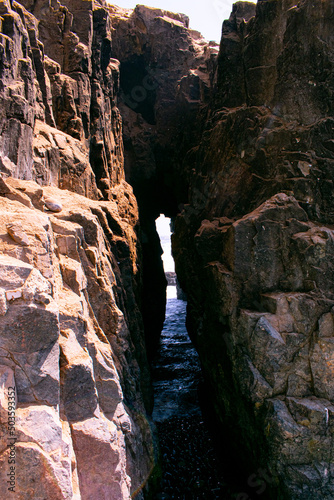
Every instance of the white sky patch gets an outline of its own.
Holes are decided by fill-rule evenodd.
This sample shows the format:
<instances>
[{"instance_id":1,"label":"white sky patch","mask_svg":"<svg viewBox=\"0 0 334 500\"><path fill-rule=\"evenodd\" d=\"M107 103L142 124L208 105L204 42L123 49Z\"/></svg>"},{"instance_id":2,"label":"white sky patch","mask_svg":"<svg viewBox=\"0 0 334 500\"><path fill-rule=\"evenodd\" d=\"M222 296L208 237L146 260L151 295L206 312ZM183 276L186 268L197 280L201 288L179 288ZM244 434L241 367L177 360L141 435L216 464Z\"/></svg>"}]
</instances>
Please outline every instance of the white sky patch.
<instances>
[{"instance_id":1,"label":"white sky patch","mask_svg":"<svg viewBox=\"0 0 334 500\"><path fill-rule=\"evenodd\" d=\"M108 0L108 3L116 5L123 8L133 9L138 3L152 7L161 9L177 13L185 13L190 19L190 28L199 31L208 40L212 40L220 43L222 24L224 20L228 19L232 10L233 0L150 0L143 2L138 2L138 0L119 0L115 2Z\"/></svg>"},{"instance_id":2,"label":"white sky patch","mask_svg":"<svg viewBox=\"0 0 334 500\"><path fill-rule=\"evenodd\" d=\"M163 259L164 268L165 272L175 272L175 267L174 262L171 251L171 240L170 219L161 214L159 218L156 221L156 226L160 239L163 250L162 261Z\"/></svg>"}]
</instances>

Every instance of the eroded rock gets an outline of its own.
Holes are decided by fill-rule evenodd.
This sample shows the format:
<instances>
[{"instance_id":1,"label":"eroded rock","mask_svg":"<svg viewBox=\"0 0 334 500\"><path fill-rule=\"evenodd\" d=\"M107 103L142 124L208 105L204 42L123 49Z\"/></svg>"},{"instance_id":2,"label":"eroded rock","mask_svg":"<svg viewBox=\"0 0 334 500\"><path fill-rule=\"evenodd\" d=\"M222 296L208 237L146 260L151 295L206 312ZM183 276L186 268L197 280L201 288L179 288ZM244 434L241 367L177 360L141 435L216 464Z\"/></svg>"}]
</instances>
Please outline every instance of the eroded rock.
<instances>
[{"instance_id":1,"label":"eroded rock","mask_svg":"<svg viewBox=\"0 0 334 500\"><path fill-rule=\"evenodd\" d=\"M189 298L188 326L198 351L221 423L242 456L271 472L266 486L272 498L306 499L334 497L332 444L333 292L333 109L332 4L278 0L253 4L238 1L223 28L220 50L188 27L186 16L139 5L132 11L85 0L65 0L46 5L42 0L0 1L1 28L0 41L0 172L0 316L1 412L8 403L6 386L15 382L18 420L17 459L26 475L18 480L18 495L33 497L36 483L43 498L129 498L146 482L154 464L152 433L145 415L152 404L139 298L144 293L147 334L160 330L165 302L158 297L165 285L154 221L161 211L177 217L174 244L178 277ZM139 201L142 215L143 262L137 236L138 210L132 190L125 181L121 116L124 124L126 169ZM5 470L10 451L2 434L1 475ZM44 200L54 196L62 211L43 211ZM116 105L116 94L120 90L120 112Z\"/></svg>"},{"instance_id":2,"label":"eroded rock","mask_svg":"<svg viewBox=\"0 0 334 500\"><path fill-rule=\"evenodd\" d=\"M137 273L140 263L135 227L138 223L137 205L131 189L124 181L121 117L115 102L119 76L118 62L110 58L111 25L107 6L104 2L68 1L51 3L23 1L1 2L0 69L0 119L1 123L0 146L0 226L1 242L0 327L1 331L0 364L6 370L12 370L17 391L17 463L26 474L17 479L17 495L34 497L36 489L46 498L100 498L100 493L119 498L127 498L148 479L154 464L153 438L146 415L151 405L150 376L146 358L141 317L136 296L141 277ZM76 441L68 422L89 428L89 438L85 443L98 451L87 456L87 447ZM86 470L98 468L98 457L105 456L103 473L93 475L101 485L91 491L86 480ZM87 424L92 420L112 429L100 447L96 428ZM1 433L1 470L5 475L7 462L6 435ZM102 206L93 200L108 199ZM121 406L123 410L121 417L115 410ZM87 255L94 255L93 264ZM8 491L1 490L4 498Z\"/></svg>"},{"instance_id":3,"label":"eroded rock","mask_svg":"<svg viewBox=\"0 0 334 500\"><path fill-rule=\"evenodd\" d=\"M139 214L132 213L131 223L119 215L116 201L104 202L102 211L100 203L69 192L51 188L44 188L44 198L53 196L63 204L61 213L44 212L29 208L18 202L1 197L0 230L2 235L0 247L1 328L0 357L4 382L1 394L2 407L6 405L6 388L9 383L15 384L17 395L17 463L26 471L31 460L37 466L16 482L18 492L30 491L34 484L40 484L41 490L53 498L99 498L100 494L114 495L118 498L130 498L132 491L148 479L154 461L153 446L147 446L147 439L152 439L149 423L143 416L145 412L143 389L149 391L148 380L139 377L139 368L131 335L137 335L137 349L143 336L141 324L132 315L132 322L128 322L126 308L123 314L119 307L124 307L124 302L117 302L123 279L116 262L122 258L130 280L137 266L135 223ZM27 246L19 246L6 234L6 221L9 216L19 220L31 238ZM121 238L113 233L107 224L113 220L122 230L122 257L116 255ZM85 249L94 250L95 264L87 258ZM138 461L129 458L128 447L136 454L138 449ZM105 464L102 472L97 461L104 455ZM7 463L7 451L0 456L3 464ZM100 424L105 430L102 439L98 436ZM99 483L93 486L91 482L98 479ZM67 428L68 422L72 425L70 432ZM127 295L134 292L128 287ZM31 182L28 189L34 192ZM146 362L142 356L140 363Z\"/></svg>"},{"instance_id":4,"label":"eroded rock","mask_svg":"<svg viewBox=\"0 0 334 500\"><path fill-rule=\"evenodd\" d=\"M27 235L18 224L12 223L8 224L7 225L7 231L10 237L17 243L24 246L29 246L29 239Z\"/></svg>"},{"instance_id":5,"label":"eroded rock","mask_svg":"<svg viewBox=\"0 0 334 500\"><path fill-rule=\"evenodd\" d=\"M218 52L218 44L206 41L199 33L189 29L189 19L184 15L140 5L133 10L122 9L112 5L110 9L112 28L112 56L120 60L120 86L119 105L123 122L124 148L127 181L132 185L140 206L144 271L144 293L143 314L148 347L152 356L157 346L164 319L166 282L160 256L160 244L155 225L155 219L162 213L176 213L181 202L185 202L187 195L187 182L182 163L186 151L197 144L198 137L195 125L201 106L208 100L212 90L211 71L215 66Z\"/></svg>"},{"instance_id":6,"label":"eroded rock","mask_svg":"<svg viewBox=\"0 0 334 500\"><path fill-rule=\"evenodd\" d=\"M188 153L184 166L189 173L190 190L188 202L176 220L173 244L177 273L182 287L188 294L188 323L191 335L199 352L217 412L225 433L231 434L231 449L238 450L238 464L242 448L249 462L253 456L252 470L259 466L270 471L272 479L266 482L266 493L271 498L312 499L318 497L330 499L334 494L331 472L334 463L328 452L332 445L331 422L332 391L333 279L333 204L331 183L333 159L330 143L333 134L330 95L333 89L331 74L333 48L328 30L333 10L329 1L316 8L308 2L295 5L289 1L259 2L257 6L244 2L235 3L230 19L224 23L218 63L216 93L209 106L209 115L199 145ZM320 68L320 60L327 63Z\"/></svg>"}]
</instances>

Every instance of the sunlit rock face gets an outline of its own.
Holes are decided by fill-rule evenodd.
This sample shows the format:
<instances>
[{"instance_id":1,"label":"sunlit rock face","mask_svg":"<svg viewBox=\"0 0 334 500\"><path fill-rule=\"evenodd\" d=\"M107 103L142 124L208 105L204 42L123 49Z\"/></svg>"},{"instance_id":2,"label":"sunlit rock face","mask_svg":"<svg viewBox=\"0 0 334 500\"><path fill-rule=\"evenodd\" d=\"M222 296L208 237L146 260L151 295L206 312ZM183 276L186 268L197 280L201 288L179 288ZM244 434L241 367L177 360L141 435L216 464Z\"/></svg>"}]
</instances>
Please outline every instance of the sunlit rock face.
<instances>
[{"instance_id":1,"label":"sunlit rock face","mask_svg":"<svg viewBox=\"0 0 334 500\"><path fill-rule=\"evenodd\" d=\"M56 187L41 187L33 182L8 179L12 192L25 193L32 206L4 197L0 197L1 252L0 256L1 336L0 350L2 390L2 411L6 412L8 387L16 387L16 464L17 470L16 489L23 497L37 487L47 498L126 498L146 480L154 463L152 435L145 414L145 402L149 410L149 377L142 359L135 353L140 350L145 355L139 310L136 306L134 296L137 265L135 224L137 216L136 209L128 219L115 201L98 202ZM38 209L39 202L44 198L49 200L51 195L63 206L60 213ZM6 496L7 451L1 454L2 497ZM2 418L2 449L6 449L8 438L6 419ZM130 187L124 184L122 189L136 207ZM118 234L110 230L111 226L118 229ZM128 316L131 302L132 321Z\"/></svg>"},{"instance_id":2,"label":"sunlit rock face","mask_svg":"<svg viewBox=\"0 0 334 500\"><path fill-rule=\"evenodd\" d=\"M8 498L8 475L12 473L16 498L83 499L129 499L136 492L139 499L155 465L154 442L147 414L153 407L140 304L142 273L140 246L138 242L138 208L132 189L124 180L123 149L120 114L115 101L119 79L118 62L110 58L111 30L109 11L105 2L83 0L58 2L2 0L0 4L0 274L0 415L1 437L0 498ZM15 427L8 425L8 409L15 412ZM9 468L14 458L14 469Z\"/></svg>"},{"instance_id":3,"label":"sunlit rock face","mask_svg":"<svg viewBox=\"0 0 334 500\"><path fill-rule=\"evenodd\" d=\"M17 177L36 180L41 184L53 184L98 199L102 195L107 199L110 186L124 179L120 113L114 103L119 82L118 63L110 58L111 34L111 25L106 3L86 0L61 2L56 1L46 5L44 1L24 0L20 3L2 0L1 4L2 30L0 78L3 84L0 92L1 106L1 141L0 146L1 170ZM45 123L42 131L37 120ZM59 131L68 134L65 138Z\"/></svg>"},{"instance_id":4,"label":"sunlit rock face","mask_svg":"<svg viewBox=\"0 0 334 500\"><path fill-rule=\"evenodd\" d=\"M332 445L333 421L333 326L334 274L333 131L333 2L309 2L261 1L255 6L245 2L236 3L229 21L224 22L218 62L216 91L200 143L189 152L185 168L193 167L189 180L189 202L176 220L173 246L178 277L188 296L188 325L200 355L215 406L225 437L229 436L239 465L246 462L250 479L262 468L268 475L259 477L266 488L260 494L269 498L296 499L334 498Z\"/></svg>"}]
</instances>

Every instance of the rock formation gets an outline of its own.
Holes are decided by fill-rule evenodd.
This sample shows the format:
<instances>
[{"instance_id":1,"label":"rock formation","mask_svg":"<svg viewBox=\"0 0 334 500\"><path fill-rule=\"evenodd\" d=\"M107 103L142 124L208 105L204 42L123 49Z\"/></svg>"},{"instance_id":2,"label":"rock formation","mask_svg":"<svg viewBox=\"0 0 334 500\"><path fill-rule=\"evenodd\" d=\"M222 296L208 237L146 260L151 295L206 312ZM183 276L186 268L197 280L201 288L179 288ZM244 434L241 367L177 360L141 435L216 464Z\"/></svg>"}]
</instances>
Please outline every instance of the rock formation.
<instances>
[{"instance_id":1,"label":"rock formation","mask_svg":"<svg viewBox=\"0 0 334 500\"><path fill-rule=\"evenodd\" d=\"M146 298L143 311L145 330L150 346L154 347L159 337L164 319L166 282L162 268L160 244L154 222L161 212L173 217L177 213L179 204L187 200L188 180L182 165L183 159L189 148L195 146L199 140L198 129L193 127L201 108L210 98L211 82L219 48L216 43L206 41L199 32L189 29L189 19L184 15L138 5L133 11L111 6L112 36L112 56L120 60L120 89L119 106L123 121L124 148L126 177L132 186L138 201L143 238L144 294Z\"/></svg>"},{"instance_id":2,"label":"rock formation","mask_svg":"<svg viewBox=\"0 0 334 500\"><path fill-rule=\"evenodd\" d=\"M299 2L278 1L259 1L257 6L244 2L235 3L230 19L224 23L218 61L216 91L208 109L208 118L199 144L189 152L185 167L194 166L189 177L189 202L176 220L174 242L178 278L188 295L188 326L199 353L218 417L236 452L238 464L247 463L251 483L260 467L267 474L259 478L258 489L270 498L295 499L334 498L333 428L333 258L334 254L333 211L333 47L333 2Z\"/></svg>"},{"instance_id":3,"label":"rock formation","mask_svg":"<svg viewBox=\"0 0 334 500\"><path fill-rule=\"evenodd\" d=\"M16 421L16 459L17 477L16 492L26 498L34 498L35 486L47 498L130 498L130 493L148 477L154 458L149 424L145 421L144 394L147 400L148 381L143 370L141 376L137 351L145 352L140 343L140 314L135 308L134 289L123 283L136 275L136 211L132 212L132 220L120 212L116 202L111 201L99 202L53 187L42 188L34 182L8 179L11 192L17 191L31 201L30 207L16 200L1 197L1 253L0 257L1 307L1 381L5 396L9 387L16 386L17 398ZM59 214L35 208L43 197L52 194L65 207ZM8 451L1 454L1 494L5 499L7 492L6 478ZM3 416L1 420L3 436L2 449L8 440L6 418L6 401L2 403ZM134 317L130 322L127 312L131 304L133 317L137 315L137 331ZM130 327L137 336L137 346L131 339ZM123 185L124 192L131 198L131 191Z\"/></svg>"},{"instance_id":4,"label":"rock formation","mask_svg":"<svg viewBox=\"0 0 334 500\"><path fill-rule=\"evenodd\" d=\"M0 172L0 318L1 438L0 497L9 498L8 487L13 487L17 498L82 499L130 499L133 494L142 499L144 488L155 466L155 443L147 415L152 409L150 375L145 349L141 307L142 260L138 236L138 208L131 187L125 182L120 114L115 100L119 79L118 62L110 58L111 30L109 11L105 2L83 0L58 2L0 0L1 41L0 46Z\"/></svg>"},{"instance_id":5,"label":"rock formation","mask_svg":"<svg viewBox=\"0 0 334 500\"><path fill-rule=\"evenodd\" d=\"M189 28L187 16L137 5L133 11L107 5L104 0L0 0L0 358L1 497L8 497L7 473L21 498L33 498L37 488L44 499L141 499L155 465L155 442L147 414L153 409L148 358L157 342L164 315L166 282L161 261L161 249L154 222L160 212L176 219L173 243L177 276L188 297L188 329L198 351L219 424L229 438L224 443L248 469L251 485L270 499L309 500L334 498L333 423L334 414L333 357L334 315L333 92L333 1L259 0L258 4L236 2L229 20L224 23L220 49Z\"/></svg>"}]
</instances>

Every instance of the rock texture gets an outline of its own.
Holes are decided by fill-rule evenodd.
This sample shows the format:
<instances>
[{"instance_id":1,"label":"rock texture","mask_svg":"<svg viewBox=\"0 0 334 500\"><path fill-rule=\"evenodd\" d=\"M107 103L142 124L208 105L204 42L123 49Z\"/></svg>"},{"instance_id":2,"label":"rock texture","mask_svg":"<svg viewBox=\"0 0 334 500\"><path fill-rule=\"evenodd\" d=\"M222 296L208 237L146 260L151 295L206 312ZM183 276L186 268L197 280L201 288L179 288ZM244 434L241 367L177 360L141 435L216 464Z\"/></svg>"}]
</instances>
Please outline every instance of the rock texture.
<instances>
[{"instance_id":1,"label":"rock texture","mask_svg":"<svg viewBox=\"0 0 334 500\"><path fill-rule=\"evenodd\" d=\"M33 498L37 489L44 499L139 499L155 465L154 441L146 412L153 410L143 324L148 348L154 345L163 320L166 283L160 258L161 250L154 223L160 212L176 218L173 244L178 278L188 297L188 327L200 357L218 419L241 466L245 462L253 485L254 471L262 471L257 493L272 499L306 500L334 498L333 424L334 412L334 334L333 73L333 1L260 0L257 5L246 2L235 3L230 19L224 23L220 49L188 28L187 16L141 6L130 11L107 5L104 0L0 0L0 361L1 497L8 497L7 473L21 499ZM8 469L14 456L16 469ZM124 155L121 113L124 126Z\"/></svg>"},{"instance_id":2,"label":"rock texture","mask_svg":"<svg viewBox=\"0 0 334 500\"><path fill-rule=\"evenodd\" d=\"M20 2L0 0L0 261L0 463L0 498L9 498L8 487L12 486L15 498L82 499L118 499L143 498L143 490L155 466L155 443L147 415L152 409L152 398L141 311L142 260L138 236L138 208L132 189L124 180L123 149L120 114L115 101L119 78L119 63L111 58L111 25L107 4L103 1L71 0L49 2L24 0ZM10 474L13 484L6 483Z\"/></svg>"},{"instance_id":3,"label":"rock texture","mask_svg":"<svg viewBox=\"0 0 334 500\"><path fill-rule=\"evenodd\" d=\"M143 312L145 328L150 345L155 345L161 331L164 318L165 303L164 298L166 283L160 257L161 250L154 220L162 213L173 217L177 213L179 204L187 199L188 182L186 172L183 168L183 159L189 148L195 146L199 139L198 129L194 126L202 106L210 97L218 50L217 43L206 41L199 32L189 29L189 19L184 15L138 5L134 10L121 9L115 6L111 6L112 36L112 56L120 60L120 86L119 107L122 114L126 179L133 187L139 205L142 234L145 303Z\"/></svg>"},{"instance_id":4,"label":"rock texture","mask_svg":"<svg viewBox=\"0 0 334 500\"><path fill-rule=\"evenodd\" d=\"M0 348L3 397L2 410L6 413L8 387L15 386L17 394L16 425L16 492L23 498L34 498L37 488L47 498L113 498L126 499L147 479L154 462L153 442L144 404L149 408L149 375L142 358L145 353L140 313L135 300L135 283L130 284L137 272L137 238L134 227L137 222L134 199L130 188L124 184L122 188L134 205L131 214L123 214L115 201L97 202L58 188L40 186L30 181L28 195L32 201L41 197L54 197L64 206L60 213L40 210L34 206L28 207L19 201L0 197L1 244L0 248L1 344ZM6 474L8 470L6 445L8 441L7 420L2 417L1 496L7 496ZM12 180L17 189L25 190L26 181Z\"/></svg>"},{"instance_id":5,"label":"rock texture","mask_svg":"<svg viewBox=\"0 0 334 500\"><path fill-rule=\"evenodd\" d=\"M189 152L185 167L189 172L189 202L177 218L173 245L178 277L188 296L188 326L200 356L219 420L230 439L239 464L246 462L250 474L262 467L268 479L261 480L268 498L301 500L318 498L331 499L334 495L333 429L333 269L334 258L333 206L333 51L333 2L299 2L275 1L259 1L257 6L244 2L235 3L230 19L224 23L218 61L216 91L208 109L207 121L199 144Z\"/></svg>"},{"instance_id":6,"label":"rock texture","mask_svg":"<svg viewBox=\"0 0 334 500\"><path fill-rule=\"evenodd\" d=\"M36 181L43 185L52 184L97 199L102 195L107 199L110 186L124 179L120 113L114 103L119 81L118 62L110 58L111 44L111 24L106 2L83 0L46 3L42 1L24 0L20 3L1 0L1 62L0 77L2 84L0 93L1 105L1 141L0 145L1 171L12 176Z\"/></svg>"}]
</instances>

